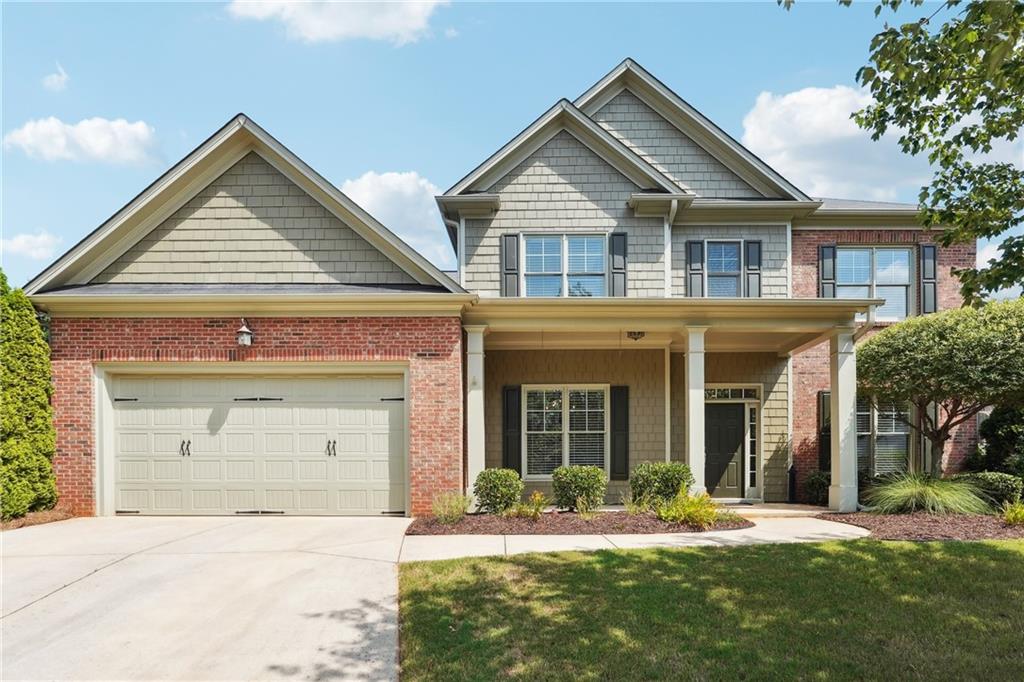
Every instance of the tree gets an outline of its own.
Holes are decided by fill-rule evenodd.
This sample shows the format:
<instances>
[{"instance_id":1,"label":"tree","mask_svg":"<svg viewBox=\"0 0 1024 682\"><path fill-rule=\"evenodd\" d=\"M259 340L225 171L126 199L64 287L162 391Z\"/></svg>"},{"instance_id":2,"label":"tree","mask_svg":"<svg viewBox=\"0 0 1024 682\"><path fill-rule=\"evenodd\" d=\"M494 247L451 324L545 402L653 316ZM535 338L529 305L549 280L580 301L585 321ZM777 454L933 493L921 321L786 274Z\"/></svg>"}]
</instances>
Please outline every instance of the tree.
<instances>
[{"instance_id":1,"label":"tree","mask_svg":"<svg viewBox=\"0 0 1024 682\"><path fill-rule=\"evenodd\" d=\"M31 303L22 291L10 289L5 275L0 271L0 386L3 395L0 410L0 513L4 519L21 516L30 511L49 508L56 504L57 494L51 462L56 447L50 399L52 393L49 350Z\"/></svg>"},{"instance_id":2,"label":"tree","mask_svg":"<svg viewBox=\"0 0 1024 682\"><path fill-rule=\"evenodd\" d=\"M908 319L881 331L857 347L858 396L866 398L876 407L890 405L912 405L917 413L906 424L930 441L933 449L932 473L941 476L946 445L954 428L974 417L984 408L991 405L1024 405L1024 299L1005 302L992 302L976 308L966 307Z\"/></svg>"}]
</instances>

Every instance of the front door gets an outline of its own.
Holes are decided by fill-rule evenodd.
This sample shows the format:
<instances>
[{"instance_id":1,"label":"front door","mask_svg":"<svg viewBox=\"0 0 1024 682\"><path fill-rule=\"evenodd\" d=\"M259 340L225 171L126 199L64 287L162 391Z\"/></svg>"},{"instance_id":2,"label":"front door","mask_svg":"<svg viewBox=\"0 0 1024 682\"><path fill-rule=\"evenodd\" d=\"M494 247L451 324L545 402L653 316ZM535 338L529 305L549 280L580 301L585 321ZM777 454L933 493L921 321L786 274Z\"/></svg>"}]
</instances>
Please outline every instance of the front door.
<instances>
[{"instance_id":1,"label":"front door","mask_svg":"<svg viewBox=\"0 0 1024 682\"><path fill-rule=\"evenodd\" d=\"M708 492L712 497L731 498L743 498L744 404L724 404L706 404L705 409L705 443L706 447L705 482Z\"/></svg>"}]
</instances>

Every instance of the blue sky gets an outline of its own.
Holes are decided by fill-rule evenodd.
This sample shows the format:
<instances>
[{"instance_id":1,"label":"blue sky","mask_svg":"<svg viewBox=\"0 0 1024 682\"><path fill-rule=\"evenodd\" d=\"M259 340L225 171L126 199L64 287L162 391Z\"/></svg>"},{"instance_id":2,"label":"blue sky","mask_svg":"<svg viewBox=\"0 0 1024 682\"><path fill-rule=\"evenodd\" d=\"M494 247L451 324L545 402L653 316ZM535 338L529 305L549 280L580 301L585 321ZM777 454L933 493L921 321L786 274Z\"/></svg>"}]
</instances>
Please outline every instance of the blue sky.
<instances>
[{"instance_id":1,"label":"blue sky","mask_svg":"<svg viewBox=\"0 0 1024 682\"><path fill-rule=\"evenodd\" d=\"M902 158L891 143L871 143L845 119L864 97L854 87L854 73L866 60L869 40L882 26L870 3L846 9L829 3L800 2L790 13L768 2L697 4L476 4L284 8L274 4L233 6L228 4L2 5L3 268L20 285L109 216L236 113L243 111L443 268L455 262L429 196L446 189L562 97L574 98L629 55L811 194L911 201L928 174L925 163Z\"/></svg>"}]
</instances>

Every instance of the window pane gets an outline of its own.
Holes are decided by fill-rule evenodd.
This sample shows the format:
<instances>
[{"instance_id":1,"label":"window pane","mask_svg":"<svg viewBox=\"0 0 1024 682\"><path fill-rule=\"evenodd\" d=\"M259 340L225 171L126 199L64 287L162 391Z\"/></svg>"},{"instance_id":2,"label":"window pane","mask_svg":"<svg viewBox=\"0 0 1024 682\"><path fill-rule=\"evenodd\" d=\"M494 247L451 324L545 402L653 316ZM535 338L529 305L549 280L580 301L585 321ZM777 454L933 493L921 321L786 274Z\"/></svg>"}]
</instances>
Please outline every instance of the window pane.
<instances>
[{"instance_id":1,"label":"window pane","mask_svg":"<svg viewBox=\"0 0 1024 682\"><path fill-rule=\"evenodd\" d=\"M561 263L561 236L533 236L525 238L526 267L525 272L530 273L558 273L562 272Z\"/></svg>"},{"instance_id":2,"label":"window pane","mask_svg":"<svg viewBox=\"0 0 1024 682\"><path fill-rule=\"evenodd\" d=\"M846 299L858 299L871 298L869 286L837 286L837 298Z\"/></svg>"},{"instance_id":3,"label":"window pane","mask_svg":"<svg viewBox=\"0 0 1024 682\"><path fill-rule=\"evenodd\" d=\"M580 434L574 433L569 436L569 464L574 465L588 465L604 468L605 459L604 450L604 433L586 433Z\"/></svg>"},{"instance_id":4,"label":"window pane","mask_svg":"<svg viewBox=\"0 0 1024 682\"><path fill-rule=\"evenodd\" d=\"M881 434L896 433L902 434L909 433L909 427L906 422L909 421L909 412L905 409L902 410L895 406L886 406L878 411L877 416L876 431Z\"/></svg>"},{"instance_id":5,"label":"window pane","mask_svg":"<svg viewBox=\"0 0 1024 682\"><path fill-rule=\"evenodd\" d=\"M569 236L567 239L568 261L569 266L568 273L603 273L605 269L604 244L606 239L602 236Z\"/></svg>"},{"instance_id":6,"label":"window pane","mask_svg":"<svg viewBox=\"0 0 1024 682\"><path fill-rule=\"evenodd\" d=\"M906 249L876 249L875 254L875 284L910 284L910 251Z\"/></svg>"},{"instance_id":7,"label":"window pane","mask_svg":"<svg viewBox=\"0 0 1024 682\"><path fill-rule=\"evenodd\" d=\"M545 413L544 418L544 430L547 432L560 432L562 429L562 413L559 411L550 411Z\"/></svg>"},{"instance_id":8,"label":"window pane","mask_svg":"<svg viewBox=\"0 0 1024 682\"><path fill-rule=\"evenodd\" d=\"M889 435L875 437L875 474L886 474L904 471L907 466L907 458L909 450L909 435Z\"/></svg>"},{"instance_id":9,"label":"window pane","mask_svg":"<svg viewBox=\"0 0 1024 682\"><path fill-rule=\"evenodd\" d=\"M526 275L526 296L531 297L556 297L561 296L562 290L562 277L559 275Z\"/></svg>"},{"instance_id":10,"label":"window pane","mask_svg":"<svg viewBox=\"0 0 1024 682\"><path fill-rule=\"evenodd\" d=\"M562 464L562 434L527 434L527 451L526 455L527 461L526 474L531 475L550 475L554 469Z\"/></svg>"},{"instance_id":11,"label":"window pane","mask_svg":"<svg viewBox=\"0 0 1024 682\"><path fill-rule=\"evenodd\" d=\"M739 272L740 251L740 247L738 243L730 243L710 242L707 246L708 250L707 259L707 268L709 272Z\"/></svg>"},{"instance_id":12,"label":"window pane","mask_svg":"<svg viewBox=\"0 0 1024 682\"><path fill-rule=\"evenodd\" d=\"M839 249L837 253L836 274L838 284L869 284L871 273L871 249Z\"/></svg>"},{"instance_id":13,"label":"window pane","mask_svg":"<svg viewBox=\"0 0 1024 682\"><path fill-rule=\"evenodd\" d=\"M724 276L718 275L712 276L708 275L708 293L709 297L737 297L739 294L739 280L738 276Z\"/></svg>"},{"instance_id":14,"label":"window pane","mask_svg":"<svg viewBox=\"0 0 1024 682\"><path fill-rule=\"evenodd\" d=\"M908 287L902 286L878 286L876 289L876 297L885 299L885 304L877 307L875 311L875 318L881 320L897 320L904 319L907 314L907 309Z\"/></svg>"},{"instance_id":15,"label":"window pane","mask_svg":"<svg viewBox=\"0 0 1024 682\"><path fill-rule=\"evenodd\" d=\"M589 297L594 296L605 296L605 277L602 275L571 275L568 277L569 285L569 295Z\"/></svg>"},{"instance_id":16,"label":"window pane","mask_svg":"<svg viewBox=\"0 0 1024 682\"><path fill-rule=\"evenodd\" d=\"M858 397L856 407L856 416L857 432L860 434L870 434L871 430L871 410L870 403L865 399Z\"/></svg>"},{"instance_id":17,"label":"window pane","mask_svg":"<svg viewBox=\"0 0 1024 682\"><path fill-rule=\"evenodd\" d=\"M870 473L870 435L857 435L857 449L858 471L862 473Z\"/></svg>"},{"instance_id":18,"label":"window pane","mask_svg":"<svg viewBox=\"0 0 1024 682\"><path fill-rule=\"evenodd\" d=\"M527 411L527 431L544 431L544 413L541 411Z\"/></svg>"}]
</instances>

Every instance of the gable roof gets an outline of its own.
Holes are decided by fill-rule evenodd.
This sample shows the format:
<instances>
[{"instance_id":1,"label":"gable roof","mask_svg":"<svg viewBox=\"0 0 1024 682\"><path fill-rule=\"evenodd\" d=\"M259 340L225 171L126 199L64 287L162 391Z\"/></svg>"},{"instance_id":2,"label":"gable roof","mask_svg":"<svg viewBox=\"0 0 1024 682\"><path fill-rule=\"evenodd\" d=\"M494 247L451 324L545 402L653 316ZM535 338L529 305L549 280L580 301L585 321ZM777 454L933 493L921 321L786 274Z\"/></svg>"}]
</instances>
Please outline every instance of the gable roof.
<instances>
[{"instance_id":1,"label":"gable roof","mask_svg":"<svg viewBox=\"0 0 1024 682\"><path fill-rule=\"evenodd\" d=\"M627 58L575 100L574 104L587 116L592 116L612 98L627 89L750 185L770 197L806 201L811 199L794 185L638 64L632 58Z\"/></svg>"},{"instance_id":2,"label":"gable roof","mask_svg":"<svg viewBox=\"0 0 1024 682\"><path fill-rule=\"evenodd\" d=\"M244 114L238 114L145 189L106 221L73 246L26 285L25 292L30 295L63 286L85 284L192 197L248 153L255 152L405 271L419 284L440 287L449 292L465 293L461 287Z\"/></svg>"}]
</instances>

